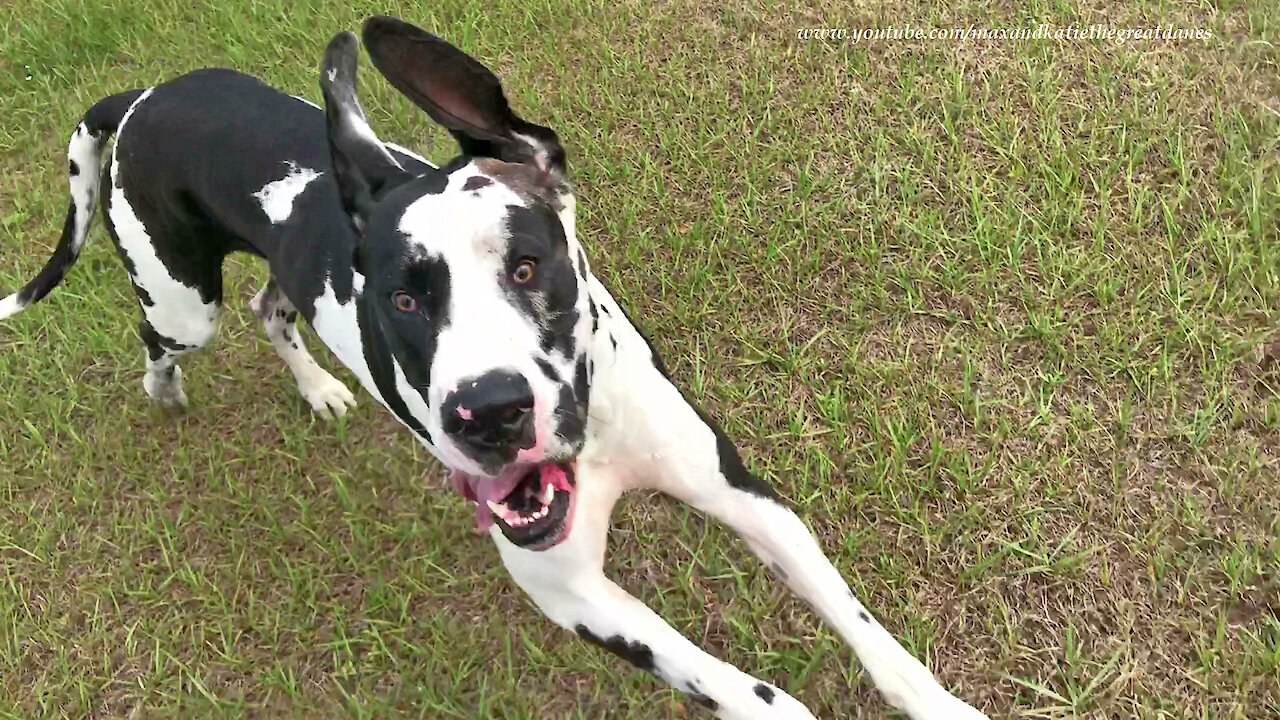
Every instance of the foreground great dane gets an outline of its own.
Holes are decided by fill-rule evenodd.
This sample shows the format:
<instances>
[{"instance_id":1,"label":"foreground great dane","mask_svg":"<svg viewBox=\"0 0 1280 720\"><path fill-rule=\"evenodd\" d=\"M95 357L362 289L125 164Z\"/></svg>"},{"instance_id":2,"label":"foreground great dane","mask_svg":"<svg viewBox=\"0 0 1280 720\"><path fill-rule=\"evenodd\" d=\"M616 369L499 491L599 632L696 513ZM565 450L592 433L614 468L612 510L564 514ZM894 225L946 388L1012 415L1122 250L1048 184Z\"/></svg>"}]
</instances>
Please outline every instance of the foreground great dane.
<instances>
[{"instance_id":1,"label":"foreground great dane","mask_svg":"<svg viewBox=\"0 0 1280 720\"><path fill-rule=\"evenodd\" d=\"M462 154L443 168L375 137L356 99L356 37L343 32L329 44L321 73L325 110L229 70L201 70L156 87L108 97L89 110L69 143L71 203L60 244L40 275L0 304L1 319L42 298L58 283L83 249L100 188L101 156L109 135L117 133L103 192L106 222L142 306L141 336L148 354L144 390L165 406L185 406L178 358L212 340L222 299L221 268L225 255L242 250L268 259L272 278L251 303L310 405L321 415L341 414L355 401L345 386L314 363L294 325L299 313L358 380L452 471L453 485L475 505L477 524L491 534L510 573L551 620L651 672L724 718L812 718L790 695L702 652L602 572L611 509L623 490L655 487L731 524L774 572L810 603L848 641L885 698L917 720L984 717L949 694L860 604L804 525L772 489L746 471L730 440L673 385L648 343L594 276L575 234L574 196L566 179L565 154L554 132L514 115L494 74L453 46L397 19L373 18L364 26L364 40L375 65L391 83L457 137Z\"/></svg>"}]
</instances>

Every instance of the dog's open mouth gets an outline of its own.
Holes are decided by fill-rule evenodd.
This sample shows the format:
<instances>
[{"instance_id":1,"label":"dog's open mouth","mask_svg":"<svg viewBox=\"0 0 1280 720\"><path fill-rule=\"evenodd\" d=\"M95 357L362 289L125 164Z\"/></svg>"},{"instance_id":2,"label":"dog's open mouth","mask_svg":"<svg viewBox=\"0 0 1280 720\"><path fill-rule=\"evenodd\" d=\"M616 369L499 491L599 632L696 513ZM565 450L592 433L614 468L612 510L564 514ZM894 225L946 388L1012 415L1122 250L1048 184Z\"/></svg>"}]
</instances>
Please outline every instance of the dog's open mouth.
<instances>
[{"instance_id":1,"label":"dog's open mouth","mask_svg":"<svg viewBox=\"0 0 1280 720\"><path fill-rule=\"evenodd\" d=\"M503 535L514 544L528 550L541 551L555 546L567 537L572 525L576 483L574 463L541 463L511 468L498 479L479 478L455 472L453 479L456 488L477 505L477 527L483 531L496 522Z\"/></svg>"}]
</instances>

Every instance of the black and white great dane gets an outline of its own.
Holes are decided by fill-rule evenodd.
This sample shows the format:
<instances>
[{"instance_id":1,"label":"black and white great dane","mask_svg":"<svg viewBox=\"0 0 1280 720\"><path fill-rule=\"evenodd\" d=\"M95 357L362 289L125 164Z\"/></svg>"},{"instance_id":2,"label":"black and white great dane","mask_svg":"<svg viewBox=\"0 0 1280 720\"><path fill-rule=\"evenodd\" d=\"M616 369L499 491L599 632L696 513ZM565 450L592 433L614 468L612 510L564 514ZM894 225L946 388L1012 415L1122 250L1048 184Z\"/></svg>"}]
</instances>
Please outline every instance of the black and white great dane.
<instances>
[{"instance_id":1,"label":"black and white great dane","mask_svg":"<svg viewBox=\"0 0 1280 720\"><path fill-rule=\"evenodd\" d=\"M631 661L728 720L813 718L808 710L785 692L705 653L607 578L602 570L612 507L624 490L656 487L733 526L762 560L846 639L885 698L916 720L986 717L951 695L866 611L805 526L771 488L747 472L732 443L672 382L647 341L591 271L575 232L575 199L566 177L566 157L555 131L522 120L510 108L496 76L453 45L397 19L377 17L364 24L363 40L375 66L400 91L456 136L462 154L442 168L375 136L356 98L357 41L353 33L338 34L327 47L320 78L324 109L230 70L201 70L151 88L106 97L88 111L69 142L71 204L59 245L37 278L0 303L0 319L21 311L58 285L83 248L101 187L106 223L141 304L146 393L165 406L186 406L178 358L214 339L222 297L222 260L233 251L250 252L268 260L272 277L251 304L309 404L322 416L341 415L355 402L351 392L312 360L294 324L300 313L327 347L452 473L452 484L475 505L476 522L491 535L510 574L552 621ZM117 135L107 168L101 161L107 138Z\"/></svg>"}]
</instances>

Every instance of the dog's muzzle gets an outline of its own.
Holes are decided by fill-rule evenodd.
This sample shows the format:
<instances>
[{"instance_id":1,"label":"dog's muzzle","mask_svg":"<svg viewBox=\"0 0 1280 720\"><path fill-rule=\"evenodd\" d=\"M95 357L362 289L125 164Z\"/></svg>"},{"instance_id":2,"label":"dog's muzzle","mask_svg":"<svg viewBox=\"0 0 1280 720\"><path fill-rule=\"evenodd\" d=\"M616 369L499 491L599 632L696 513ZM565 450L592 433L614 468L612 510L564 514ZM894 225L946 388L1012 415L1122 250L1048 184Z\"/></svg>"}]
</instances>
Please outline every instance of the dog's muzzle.
<instances>
[{"instance_id":1,"label":"dog's muzzle","mask_svg":"<svg viewBox=\"0 0 1280 720\"><path fill-rule=\"evenodd\" d=\"M549 462L511 466L496 478L473 476L455 470L451 476L455 488L476 505L476 521L478 530L486 530L495 524L509 541L522 548L538 551L549 549L567 538L571 530L576 502L577 462Z\"/></svg>"}]
</instances>

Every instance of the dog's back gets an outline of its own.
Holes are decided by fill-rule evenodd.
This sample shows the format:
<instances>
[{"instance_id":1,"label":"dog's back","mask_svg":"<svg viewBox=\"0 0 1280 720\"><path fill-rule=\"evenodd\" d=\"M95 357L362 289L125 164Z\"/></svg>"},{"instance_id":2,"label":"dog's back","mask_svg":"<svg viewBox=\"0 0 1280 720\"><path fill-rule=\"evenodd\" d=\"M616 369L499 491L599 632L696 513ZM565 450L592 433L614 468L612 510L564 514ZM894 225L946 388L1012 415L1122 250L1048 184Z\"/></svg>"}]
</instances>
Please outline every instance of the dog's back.
<instances>
[{"instance_id":1,"label":"dog's back","mask_svg":"<svg viewBox=\"0 0 1280 720\"><path fill-rule=\"evenodd\" d=\"M156 87L143 102L139 102L120 127L111 170L113 195L122 192L160 252L170 251L165 263L181 274L184 265L195 274L185 278L191 284L207 285L211 278L206 277L228 252L244 250L276 262L282 254L278 245L291 236L315 248L354 244L354 236L343 214L330 168L324 113L311 104L270 87L255 78L228 70L200 70ZM307 192L264 208L263 188L300 171L312 180Z\"/></svg>"}]
</instances>

